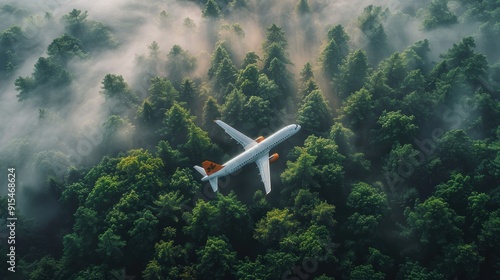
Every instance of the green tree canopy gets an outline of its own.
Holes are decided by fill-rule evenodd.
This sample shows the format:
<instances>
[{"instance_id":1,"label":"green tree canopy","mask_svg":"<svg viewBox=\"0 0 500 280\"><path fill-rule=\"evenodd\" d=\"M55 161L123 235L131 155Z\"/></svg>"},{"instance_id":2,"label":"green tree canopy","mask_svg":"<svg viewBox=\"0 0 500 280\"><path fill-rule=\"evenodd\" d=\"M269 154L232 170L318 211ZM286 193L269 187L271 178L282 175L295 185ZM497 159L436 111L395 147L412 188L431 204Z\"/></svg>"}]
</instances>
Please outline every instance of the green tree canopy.
<instances>
[{"instance_id":1,"label":"green tree canopy","mask_svg":"<svg viewBox=\"0 0 500 280\"><path fill-rule=\"evenodd\" d=\"M421 244L433 246L442 246L450 242L461 240L463 234L460 229L464 221L464 217L456 215L456 212L449 208L448 204L440 198L434 197L431 196L422 203L417 203L414 209L406 208L405 214L409 228L408 229L409 233L414 234Z\"/></svg>"},{"instance_id":2,"label":"green tree canopy","mask_svg":"<svg viewBox=\"0 0 500 280\"><path fill-rule=\"evenodd\" d=\"M298 225L298 222L294 219L292 215L287 208L283 209L274 209L268 212L264 218L257 222L254 237L259 241L267 245L271 245L278 242L290 232L294 231Z\"/></svg>"},{"instance_id":3,"label":"green tree canopy","mask_svg":"<svg viewBox=\"0 0 500 280\"><path fill-rule=\"evenodd\" d=\"M62 17L62 18L66 26L65 27L69 34L81 40L84 46L89 49L115 48L119 45L110 28L102 23L89 19L87 10L83 12L80 10L74 9Z\"/></svg>"},{"instance_id":4,"label":"green tree canopy","mask_svg":"<svg viewBox=\"0 0 500 280\"><path fill-rule=\"evenodd\" d=\"M246 96L250 97L248 96L256 95L259 89L259 82L258 84L259 76L259 71L256 64L249 64L244 69L239 75L238 80L237 78L236 84Z\"/></svg>"},{"instance_id":5,"label":"green tree canopy","mask_svg":"<svg viewBox=\"0 0 500 280\"><path fill-rule=\"evenodd\" d=\"M255 52L248 52L245 56L241 65L241 69L245 69L248 65L252 64L256 64L259 62L260 58Z\"/></svg>"},{"instance_id":6,"label":"green tree canopy","mask_svg":"<svg viewBox=\"0 0 500 280\"><path fill-rule=\"evenodd\" d=\"M346 205L351 208L354 212L366 215L373 215L379 220L387 213L388 209L387 198L386 194L372 186L364 182L360 182L353 185L352 190L347 199Z\"/></svg>"},{"instance_id":7,"label":"green tree canopy","mask_svg":"<svg viewBox=\"0 0 500 280\"><path fill-rule=\"evenodd\" d=\"M449 10L448 5L448 0L433 0L430 4L425 15L423 25L426 30L431 30L439 27L452 25L458 23L457 17L454 13Z\"/></svg>"},{"instance_id":8,"label":"green tree canopy","mask_svg":"<svg viewBox=\"0 0 500 280\"><path fill-rule=\"evenodd\" d=\"M299 0L295 8L296 12L300 15L304 15L311 12L309 4L307 0Z\"/></svg>"},{"instance_id":9,"label":"green tree canopy","mask_svg":"<svg viewBox=\"0 0 500 280\"><path fill-rule=\"evenodd\" d=\"M126 244L116 233L109 229L103 233L99 235L98 247L97 252L104 262L112 267L117 268L120 263L121 255L123 254L122 250Z\"/></svg>"},{"instance_id":10,"label":"green tree canopy","mask_svg":"<svg viewBox=\"0 0 500 280\"><path fill-rule=\"evenodd\" d=\"M202 277L202 279L221 279L231 277L234 273L234 267L236 263L236 254L226 240L222 237L209 237L204 247L196 252L200 263L197 265L197 269Z\"/></svg>"},{"instance_id":11,"label":"green tree canopy","mask_svg":"<svg viewBox=\"0 0 500 280\"><path fill-rule=\"evenodd\" d=\"M388 12L388 8L384 9L380 6L368 5L370 6L365 7L361 15L358 17L357 22L358 27L363 33L366 36L368 52L368 57L370 60L372 65L376 64L379 61L388 53L388 49L387 36L382 21Z\"/></svg>"},{"instance_id":12,"label":"green tree canopy","mask_svg":"<svg viewBox=\"0 0 500 280\"><path fill-rule=\"evenodd\" d=\"M315 188L319 188L318 182L314 178L318 175L319 171L317 167L314 164L316 157L311 155L306 152L302 152L295 162L287 161L287 169L281 174L281 178L284 184L287 185L287 189Z\"/></svg>"},{"instance_id":13,"label":"green tree canopy","mask_svg":"<svg viewBox=\"0 0 500 280\"><path fill-rule=\"evenodd\" d=\"M227 97L223 107L221 111L222 119L226 121L229 125L237 127L243 123L243 108L246 102L246 98L244 94L240 91L235 88Z\"/></svg>"},{"instance_id":14,"label":"green tree canopy","mask_svg":"<svg viewBox=\"0 0 500 280\"><path fill-rule=\"evenodd\" d=\"M367 125L367 124L373 117L373 112L372 95L369 91L364 88L360 89L362 90L357 91L346 99L341 108L342 117L346 120L348 126L354 130L358 130Z\"/></svg>"},{"instance_id":15,"label":"green tree canopy","mask_svg":"<svg viewBox=\"0 0 500 280\"><path fill-rule=\"evenodd\" d=\"M273 115L273 111L269 101L265 100L258 96L251 96L243 107L243 116L245 116L244 120L243 131L253 132L263 128L264 127L268 127L270 122Z\"/></svg>"},{"instance_id":16,"label":"green tree canopy","mask_svg":"<svg viewBox=\"0 0 500 280\"><path fill-rule=\"evenodd\" d=\"M213 139L218 133L218 127L214 122L214 120L220 119L221 117L220 107L219 106L214 98L210 96L205 103L202 113L202 128L206 131L207 131L210 138Z\"/></svg>"},{"instance_id":17,"label":"green tree canopy","mask_svg":"<svg viewBox=\"0 0 500 280\"><path fill-rule=\"evenodd\" d=\"M80 40L68 34L64 34L64 35L54 39L47 49L47 54L60 64L64 65L71 59L75 57L78 58L85 58L85 53L83 50L83 46Z\"/></svg>"},{"instance_id":18,"label":"green tree canopy","mask_svg":"<svg viewBox=\"0 0 500 280\"><path fill-rule=\"evenodd\" d=\"M193 110L196 111L195 109L197 108L198 102L200 98L199 92L194 81L189 78L184 78L181 83L180 87L179 96L179 100L186 103L192 113L194 113Z\"/></svg>"},{"instance_id":19,"label":"green tree canopy","mask_svg":"<svg viewBox=\"0 0 500 280\"><path fill-rule=\"evenodd\" d=\"M328 103L324 98L322 92L319 90L314 90L308 95L304 98L303 103L299 110L297 119L298 123L302 125L304 130L310 133L319 134L323 133L329 130L332 123L332 119L330 109Z\"/></svg>"},{"instance_id":20,"label":"green tree canopy","mask_svg":"<svg viewBox=\"0 0 500 280\"><path fill-rule=\"evenodd\" d=\"M163 121L163 125L162 132L167 138L169 142L173 147L177 147L182 144L187 142L190 126L194 125L192 118L187 110L177 103L175 102L171 108L165 113L165 117Z\"/></svg>"},{"instance_id":21,"label":"green tree canopy","mask_svg":"<svg viewBox=\"0 0 500 280\"><path fill-rule=\"evenodd\" d=\"M379 118L377 122L381 127L377 132L376 140L380 142L387 147L393 146L396 142L403 145L413 142L419 128L414 124L414 116L408 116L401 113L401 111L395 111L385 112L385 110Z\"/></svg>"},{"instance_id":22,"label":"green tree canopy","mask_svg":"<svg viewBox=\"0 0 500 280\"><path fill-rule=\"evenodd\" d=\"M264 56L264 64L263 71L270 79L274 81L280 90L284 93L289 95L291 94L292 74L288 71L286 66L291 63L288 52L288 42L284 32L281 27L280 27L275 24L273 24L266 29L266 39L263 44Z\"/></svg>"},{"instance_id":23,"label":"green tree canopy","mask_svg":"<svg viewBox=\"0 0 500 280\"><path fill-rule=\"evenodd\" d=\"M308 82L309 80L314 79L314 75L313 71L312 66L308 61L303 67L300 73L300 80L301 84L304 84Z\"/></svg>"},{"instance_id":24,"label":"green tree canopy","mask_svg":"<svg viewBox=\"0 0 500 280\"><path fill-rule=\"evenodd\" d=\"M470 177L458 173L453 175L452 175L449 181L443 184L439 184L436 188L434 195L437 197L441 198L448 203L450 207L458 213L464 215L468 204L468 197L472 194L473 186Z\"/></svg>"},{"instance_id":25,"label":"green tree canopy","mask_svg":"<svg viewBox=\"0 0 500 280\"><path fill-rule=\"evenodd\" d=\"M197 65L197 61L195 57L191 56L188 51L183 50L179 45L174 45L170 51L167 56L166 69L168 74L167 75L170 81L175 85L180 85L183 78L191 73L195 70Z\"/></svg>"},{"instance_id":26,"label":"green tree canopy","mask_svg":"<svg viewBox=\"0 0 500 280\"><path fill-rule=\"evenodd\" d=\"M210 78L214 77L220 66L220 65L224 59L230 59L229 53L226 44L223 42L218 44L213 53L211 57L211 59L210 66L208 70L208 74L209 78Z\"/></svg>"},{"instance_id":27,"label":"green tree canopy","mask_svg":"<svg viewBox=\"0 0 500 280\"><path fill-rule=\"evenodd\" d=\"M332 86L337 95L342 99L345 99L355 92L361 89L365 83L369 73L369 68L365 52L359 50L349 54L343 64L341 65L340 70L338 77L333 79Z\"/></svg>"},{"instance_id":28,"label":"green tree canopy","mask_svg":"<svg viewBox=\"0 0 500 280\"><path fill-rule=\"evenodd\" d=\"M327 31L327 42L321 54L320 59L322 66L323 73L328 80L330 80L336 75L340 72L340 68L344 60L347 56L349 52L348 44L349 36L345 31L342 25L337 25Z\"/></svg>"},{"instance_id":29,"label":"green tree canopy","mask_svg":"<svg viewBox=\"0 0 500 280\"><path fill-rule=\"evenodd\" d=\"M175 101L179 100L179 95L178 91L174 88L170 81L163 77L156 76L151 79L151 83L148 92L149 95L143 103L138 112L138 118L147 124L152 125L154 129L163 118L166 111L172 107Z\"/></svg>"},{"instance_id":30,"label":"green tree canopy","mask_svg":"<svg viewBox=\"0 0 500 280\"><path fill-rule=\"evenodd\" d=\"M216 88L221 90L222 91L223 91L227 88L228 84L232 83L231 84L236 82L237 74L236 76L237 71L236 67L233 65L232 61L229 57L225 57L219 65L216 72L215 73L215 84Z\"/></svg>"},{"instance_id":31,"label":"green tree canopy","mask_svg":"<svg viewBox=\"0 0 500 280\"><path fill-rule=\"evenodd\" d=\"M129 108L133 105L137 103L137 98L132 92L128 84L124 80L123 76L114 74L106 74L102 82L101 94L103 94L108 105L112 113L122 113L124 109Z\"/></svg>"},{"instance_id":32,"label":"green tree canopy","mask_svg":"<svg viewBox=\"0 0 500 280\"><path fill-rule=\"evenodd\" d=\"M376 280L380 280L385 279L385 275L384 273L375 271L372 265L359 265L354 268L351 272L349 278L355 280L367 279Z\"/></svg>"},{"instance_id":33,"label":"green tree canopy","mask_svg":"<svg viewBox=\"0 0 500 280\"><path fill-rule=\"evenodd\" d=\"M205 5L205 7L202 13L202 16L206 18L215 19L219 18L221 16L221 12L219 7L216 1L212 0L208 0Z\"/></svg>"}]
</instances>

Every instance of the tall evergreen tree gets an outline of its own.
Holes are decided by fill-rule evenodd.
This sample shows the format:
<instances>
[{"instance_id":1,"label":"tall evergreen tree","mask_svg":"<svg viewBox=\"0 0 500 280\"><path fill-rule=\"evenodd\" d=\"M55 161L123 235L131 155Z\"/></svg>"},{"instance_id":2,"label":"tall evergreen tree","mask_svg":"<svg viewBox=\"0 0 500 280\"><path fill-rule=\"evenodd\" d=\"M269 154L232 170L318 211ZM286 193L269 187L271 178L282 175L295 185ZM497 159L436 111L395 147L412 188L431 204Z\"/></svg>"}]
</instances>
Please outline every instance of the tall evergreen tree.
<instances>
[{"instance_id":1,"label":"tall evergreen tree","mask_svg":"<svg viewBox=\"0 0 500 280\"><path fill-rule=\"evenodd\" d=\"M314 74L312 68L312 66L309 62L305 64L300 73L301 80L300 78L300 80L301 84L305 84L307 82L311 79L314 79Z\"/></svg>"},{"instance_id":2,"label":"tall evergreen tree","mask_svg":"<svg viewBox=\"0 0 500 280\"><path fill-rule=\"evenodd\" d=\"M192 110L197 111L197 103L199 99L199 93L195 84L192 80L188 78L184 78L180 86L179 99L182 102L186 102L191 111Z\"/></svg>"},{"instance_id":3,"label":"tall evergreen tree","mask_svg":"<svg viewBox=\"0 0 500 280\"><path fill-rule=\"evenodd\" d=\"M166 78L157 76L151 79L151 84L148 90L149 95L140 107L138 113L138 118L148 124L153 126L153 130L158 123L162 120L166 111L167 110L172 107L175 101L178 101L179 95L177 90L173 86Z\"/></svg>"},{"instance_id":4,"label":"tall evergreen tree","mask_svg":"<svg viewBox=\"0 0 500 280\"><path fill-rule=\"evenodd\" d=\"M219 66L215 74L215 84L216 88L222 91L225 91L230 83L232 84L235 83L237 77L236 74L237 70L235 66L233 64L230 58L226 57L222 61L219 65Z\"/></svg>"},{"instance_id":5,"label":"tall evergreen tree","mask_svg":"<svg viewBox=\"0 0 500 280\"><path fill-rule=\"evenodd\" d=\"M302 106L300 107L297 120L299 124L301 124L304 130L310 133L321 134L329 130L332 123L332 119L330 109L327 102L324 98L320 90L313 90L310 94L306 96Z\"/></svg>"},{"instance_id":6,"label":"tall evergreen tree","mask_svg":"<svg viewBox=\"0 0 500 280\"><path fill-rule=\"evenodd\" d=\"M309 4L307 0L299 0L297 4L295 9L296 11L299 15L303 15L307 14L311 12Z\"/></svg>"},{"instance_id":7,"label":"tall evergreen tree","mask_svg":"<svg viewBox=\"0 0 500 280\"><path fill-rule=\"evenodd\" d=\"M260 57L254 52L250 52L246 54L243 60L241 67L241 69L245 69L248 65L253 64L257 64L260 59Z\"/></svg>"},{"instance_id":8,"label":"tall evergreen tree","mask_svg":"<svg viewBox=\"0 0 500 280\"><path fill-rule=\"evenodd\" d=\"M212 97L210 96L205 103L204 108L203 106L202 121L202 128L208 132L210 138L213 139L219 134L218 127L214 122L214 120L220 119L221 115L219 107L216 100Z\"/></svg>"},{"instance_id":9,"label":"tall evergreen tree","mask_svg":"<svg viewBox=\"0 0 500 280\"><path fill-rule=\"evenodd\" d=\"M221 16L221 12L219 7L216 1L212 0L208 0L205 5L205 7L202 13L202 16L206 18L215 19L219 18Z\"/></svg>"},{"instance_id":10,"label":"tall evergreen tree","mask_svg":"<svg viewBox=\"0 0 500 280\"><path fill-rule=\"evenodd\" d=\"M223 120L232 126L238 127L242 124L243 120L243 108L245 104L246 100L245 95L240 91L235 89L227 96L226 101L221 111L222 117Z\"/></svg>"},{"instance_id":11,"label":"tall evergreen tree","mask_svg":"<svg viewBox=\"0 0 500 280\"><path fill-rule=\"evenodd\" d=\"M209 69L208 70L208 75L210 79L214 77L216 74L220 65L225 58L230 59L229 53L225 44L223 43L219 43L221 44L218 44L212 55Z\"/></svg>"},{"instance_id":12,"label":"tall evergreen tree","mask_svg":"<svg viewBox=\"0 0 500 280\"><path fill-rule=\"evenodd\" d=\"M368 64L367 57L364 51L359 50L350 54L342 65L338 77L333 79L333 89L341 99L346 99L350 95L355 92L361 89L364 85L366 81L370 69Z\"/></svg>"},{"instance_id":13,"label":"tall evergreen tree","mask_svg":"<svg viewBox=\"0 0 500 280\"><path fill-rule=\"evenodd\" d=\"M167 61L166 66L168 73L167 75L174 85L178 87L185 76L189 74L196 69L197 61L195 57L191 56L188 52L184 50L178 45L174 45L171 50L167 56Z\"/></svg>"},{"instance_id":14,"label":"tall evergreen tree","mask_svg":"<svg viewBox=\"0 0 500 280\"><path fill-rule=\"evenodd\" d=\"M162 133L173 147L176 148L180 145L187 142L190 127L193 125L192 118L187 110L180 105L176 101L173 106L165 113L165 117L163 121L164 126L162 129Z\"/></svg>"},{"instance_id":15,"label":"tall evergreen tree","mask_svg":"<svg viewBox=\"0 0 500 280\"><path fill-rule=\"evenodd\" d=\"M274 24L266 29L266 39L263 44L264 56L264 66L263 71L269 78L273 80L285 96L290 96L292 93L292 74L287 69L287 65L291 63L287 50L288 48L288 42L284 32L281 27Z\"/></svg>"},{"instance_id":16,"label":"tall evergreen tree","mask_svg":"<svg viewBox=\"0 0 500 280\"><path fill-rule=\"evenodd\" d=\"M382 23L382 17L384 17L388 10L384 10L379 6L368 5L370 6L365 7L362 14L358 18L357 22L358 26L365 36L367 41L367 51L369 60L372 65L376 65L385 55L389 53L388 49L387 38L384 27Z\"/></svg>"},{"instance_id":17,"label":"tall evergreen tree","mask_svg":"<svg viewBox=\"0 0 500 280\"><path fill-rule=\"evenodd\" d=\"M347 98L343 104L341 110L342 118L345 118L350 128L354 130L358 130L369 125L369 122L372 121L373 115L373 108L372 95L369 91L364 88L356 92Z\"/></svg>"},{"instance_id":18,"label":"tall evergreen tree","mask_svg":"<svg viewBox=\"0 0 500 280\"><path fill-rule=\"evenodd\" d=\"M258 94L259 86L259 72L257 67L255 64L251 64L246 66L243 71L241 71L236 83L236 84L247 97Z\"/></svg>"},{"instance_id":19,"label":"tall evergreen tree","mask_svg":"<svg viewBox=\"0 0 500 280\"><path fill-rule=\"evenodd\" d=\"M330 40L325 47L322 52L320 58L323 75L330 81L339 71L340 66L342 62L343 58L341 50L339 46L335 40Z\"/></svg>"},{"instance_id":20,"label":"tall evergreen tree","mask_svg":"<svg viewBox=\"0 0 500 280\"><path fill-rule=\"evenodd\" d=\"M441 26L446 26L458 23L457 16L450 11L448 7L448 0L432 0L425 14L423 25L426 30L431 30L437 28Z\"/></svg>"}]
</instances>

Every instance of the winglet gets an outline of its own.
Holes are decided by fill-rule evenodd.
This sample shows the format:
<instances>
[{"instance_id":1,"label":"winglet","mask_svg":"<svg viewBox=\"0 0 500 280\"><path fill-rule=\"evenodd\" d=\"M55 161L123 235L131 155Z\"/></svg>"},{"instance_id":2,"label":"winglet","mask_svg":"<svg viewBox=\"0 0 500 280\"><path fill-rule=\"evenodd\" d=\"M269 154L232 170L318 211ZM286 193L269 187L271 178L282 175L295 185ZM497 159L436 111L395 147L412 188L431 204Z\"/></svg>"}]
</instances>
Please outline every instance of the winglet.
<instances>
[{"instance_id":1,"label":"winglet","mask_svg":"<svg viewBox=\"0 0 500 280\"><path fill-rule=\"evenodd\" d=\"M271 186L266 184L265 183L266 195L270 193L271 191Z\"/></svg>"}]
</instances>

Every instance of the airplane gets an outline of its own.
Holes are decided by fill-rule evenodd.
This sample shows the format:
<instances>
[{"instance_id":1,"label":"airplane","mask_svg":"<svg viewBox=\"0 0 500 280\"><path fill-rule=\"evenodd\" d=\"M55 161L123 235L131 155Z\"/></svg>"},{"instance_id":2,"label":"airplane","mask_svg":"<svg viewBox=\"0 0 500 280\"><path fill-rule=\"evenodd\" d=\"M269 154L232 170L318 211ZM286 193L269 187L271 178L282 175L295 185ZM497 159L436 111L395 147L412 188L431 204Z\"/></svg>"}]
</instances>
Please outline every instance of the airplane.
<instances>
[{"instance_id":1,"label":"airplane","mask_svg":"<svg viewBox=\"0 0 500 280\"><path fill-rule=\"evenodd\" d=\"M214 192L218 191L218 178L231 174L246 165L253 162L257 164L267 195L271 190L270 163L275 162L280 156L276 153L270 156L269 155L270 150L296 133L302 128L297 124L292 124L283 128L266 138L260 136L254 140L247 136L220 120L215 120L216 123L225 130L225 132L242 145L245 151L227 162L221 165L207 160L202 163L202 167L195 165L194 169L203 175L202 181L209 181Z\"/></svg>"}]
</instances>

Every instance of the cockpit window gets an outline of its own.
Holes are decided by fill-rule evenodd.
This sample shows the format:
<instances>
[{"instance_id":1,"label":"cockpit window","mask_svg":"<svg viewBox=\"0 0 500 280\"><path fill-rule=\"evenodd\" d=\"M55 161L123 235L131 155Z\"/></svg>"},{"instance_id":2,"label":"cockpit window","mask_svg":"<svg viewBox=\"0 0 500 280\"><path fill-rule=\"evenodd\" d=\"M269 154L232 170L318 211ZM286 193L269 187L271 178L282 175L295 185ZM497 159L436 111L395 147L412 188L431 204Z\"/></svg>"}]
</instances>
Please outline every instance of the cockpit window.
<instances>
[{"instance_id":1,"label":"cockpit window","mask_svg":"<svg viewBox=\"0 0 500 280\"><path fill-rule=\"evenodd\" d=\"M298 124L296 124L295 129L295 131L298 127Z\"/></svg>"}]
</instances>

